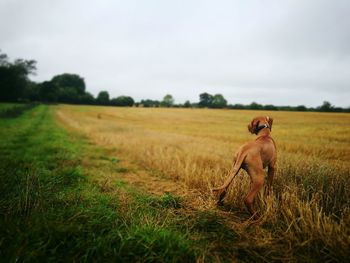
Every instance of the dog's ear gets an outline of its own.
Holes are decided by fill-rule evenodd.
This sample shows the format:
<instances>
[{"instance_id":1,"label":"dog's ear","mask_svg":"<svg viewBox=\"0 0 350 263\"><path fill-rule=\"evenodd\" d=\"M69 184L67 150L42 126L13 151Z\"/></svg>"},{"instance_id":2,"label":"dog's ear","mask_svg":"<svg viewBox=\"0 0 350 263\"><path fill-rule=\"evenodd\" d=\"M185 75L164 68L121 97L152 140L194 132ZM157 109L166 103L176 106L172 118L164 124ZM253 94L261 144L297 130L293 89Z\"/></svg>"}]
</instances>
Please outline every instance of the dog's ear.
<instances>
[{"instance_id":1,"label":"dog's ear","mask_svg":"<svg viewBox=\"0 0 350 263\"><path fill-rule=\"evenodd\" d=\"M248 131L251 133L253 133L252 128L252 123L251 123L249 124L248 125Z\"/></svg>"},{"instance_id":2,"label":"dog's ear","mask_svg":"<svg viewBox=\"0 0 350 263\"><path fill-rule=\"evenodd\" d=\"M270 131L272 130L273 118L272 118L268 116L267 115L267 120L269 125Z\"/></svg>"},{"instance_id":3,"label":"dog's ear","mask_svg":"<svg viewBox=\"0 0 350 263\"><path fill-rule=\"evenodd\" d=\"M248 124L248 131L252 133L253 134L257 133L256 132L256 129L259 123L259 121L255 119L254 118L250 124Z\"/></svg>"}]
</instances>

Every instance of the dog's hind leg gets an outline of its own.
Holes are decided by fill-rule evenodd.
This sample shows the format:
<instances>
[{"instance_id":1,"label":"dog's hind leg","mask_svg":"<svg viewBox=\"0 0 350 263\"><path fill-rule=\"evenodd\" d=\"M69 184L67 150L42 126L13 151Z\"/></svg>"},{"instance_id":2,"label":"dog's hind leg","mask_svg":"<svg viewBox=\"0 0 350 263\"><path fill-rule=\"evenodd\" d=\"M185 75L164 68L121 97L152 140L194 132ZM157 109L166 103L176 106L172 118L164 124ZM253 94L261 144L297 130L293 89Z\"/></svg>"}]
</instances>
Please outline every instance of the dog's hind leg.
<instances>
[{"instance_id":1,"label":"dog's hind leg","mask_svg":"<svg viewBox=\"0 0 350 263\"><path fill-rule=\"evenodd\" d=\"M229 176L225 181L225 182L221 187L213 188L212 191L217 194L218 198L218 200L217 204L219 205L223 205L223 200L226 195L228 186L229 186L234 178L238 173L240 169L239 165L235 167L235 164L234 164Z\"/></svg>"},{"instance_id":2,"label":"dog's hind leg","mask_svg":"<svg viewBox=\"0 0 350 263\"><path fill-rule=\"evenodd\" d=\"M270 193L273 181L275 172L275 168L274 165L270 165L268 166L267 179L267 194L269 194Z\"/></svg>"},{"instance_id":3,"label":"dog's hind leg","mask_svg":"<svg viewBox=\"0 0 350 263\"><path fill-rule=\"evenodd\" d=\"M225 197L227 192L226 189L221 189L223 190L219 190L218 197L217 205L219 206L223 206L224 204L223 199L224 201L224 197Z\"/></svg>"},{"instance_id":4,"label":"dog's hind leg","mask_svg":"<svg viewBox=\"0 0 350 263\"><path fill-rule=\"evenodd\" d=\"M255 211L253 207L253 203L255 198L259 191L262 187L264 183L264 172L262 168L252 168L248 169L248 171L249 176L250 174L251 180L251 185L250 190L247 195L244 201L246 206L247 207L249 212L253 215L255 214Z\"/></svg>"}]
</instances>

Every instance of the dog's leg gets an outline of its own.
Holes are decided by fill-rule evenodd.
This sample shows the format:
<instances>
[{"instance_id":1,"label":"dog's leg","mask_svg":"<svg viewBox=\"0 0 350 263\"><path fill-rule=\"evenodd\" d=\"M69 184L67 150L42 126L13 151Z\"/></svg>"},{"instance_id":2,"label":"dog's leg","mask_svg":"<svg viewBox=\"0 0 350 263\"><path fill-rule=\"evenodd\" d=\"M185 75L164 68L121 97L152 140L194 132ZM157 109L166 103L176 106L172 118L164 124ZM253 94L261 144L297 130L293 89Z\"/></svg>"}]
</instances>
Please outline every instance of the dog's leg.
<instances>
[{"instance_id":1,"label":"dog's leg","mask_svg":"<svg viewBox=\"0 0 350 263\"><path fill-rule=\"evenodd\" d=\"M226 195L226 191L227 193L226 189L221 190L218 194L218 199L217 204L218 206L222 206L224 205L223 200Z\"/></svg>"},{"instance_id":2,"label":"dog's leg","mask_svg":"<svg viewBox=\"0 0 350 263\"><path fill-rule=\"evenodd\" d=\"M267 181L267 194L270 194L271 189L274 177L275 172L275 168L274 165L270 165L268 166Z\"/></svg>"},{"instance_id":3,"label":"dog's leg","mask_svg":"<svg viewBox=\"0 0 350 263\"><path fill-rule=\"evenodd\" d=\"M226 180L224 184L220 187L214 188L212 189L213 193L214 193L218 196L218 200L217 204L220 206L224 205L223 204L223 200L226 195L227 189L238 172L239 170L239 168L237 172L237 168L234 167L235 163L234 163L229 177Z\"/></svg>"},{"instance_id":4,"label":"dog's leg","mask_svg":"<svg viewBox=\"0 0 350 263\"><path fill-rule=\"evenodd\" d=\"M250 168L248 171L249 176L250 174L251 180L251 187L249 192L246 197L244 201L250 213L253 215L255 214L255 211L253 207L253 203L256 196L259 191L262 187L264 183L264 173L263 169Z\"/></svg>"}]
</instances>

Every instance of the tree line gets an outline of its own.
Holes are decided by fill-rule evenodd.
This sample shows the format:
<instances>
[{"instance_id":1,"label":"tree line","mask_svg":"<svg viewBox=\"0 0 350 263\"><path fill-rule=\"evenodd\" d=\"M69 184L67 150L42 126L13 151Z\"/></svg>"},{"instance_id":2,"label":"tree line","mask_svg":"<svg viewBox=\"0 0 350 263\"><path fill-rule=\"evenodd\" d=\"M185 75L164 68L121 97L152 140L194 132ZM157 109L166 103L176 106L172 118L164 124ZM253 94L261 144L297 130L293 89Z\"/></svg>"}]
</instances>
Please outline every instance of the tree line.
<instances>
[{"instance_id":1,"label":"tree line","mask_svg":"<svg viewBox=\"0 0 350 263\"><path fill-rule=\"evenodd\" d=\"M152 107L182 107L187 108L240 109L263 110L306 111L339 112L350 112L350 107L346 108L335 107L329 102L325 101L321 106L314 108L308 108L303 105L295 106L284 106L264 105L253 102L249 105L237 104L229 104L222 94L210 94L206 92L199 94L199 102L191 102L187 100L184 104L176 104L172 94L166 94L161 101L158 100L144 99L136 103L133 98L129 96L119 96L115 98L110 98L108 91L100 91L96 98L90 93L86 91L86 87L84 79L80 76L76 74L65 73L55 76L50 80L37 83L30 80L29 76L35 74L37 61L31 60L17 59L11 62L6 54L2 53L0 49L0 101L5 102L33 102L56 103L98 105L121 106Z\"/></svg>"},{"instance_id":2,"label":"tree line","mask_svg":"<svg viewBox=\"0 0 350 263\"><path fill-rule=\"evenodd\" d=\"M101 91L96 98L90 93L86 91L86 87L84 79L78 75L66 73L54 76L51 80L38 83L34 82L29 79L29 76L35 74L37 61L33 60L29 60L17 59L11 62L6 54L2 53L0 49L0 101L5 102L33 102L56 103L83 104L105 105L124 106L133 106L135 102L130 96L121 96L110 99L109 95L107 91Z\"/></svg>"}]
</instances>

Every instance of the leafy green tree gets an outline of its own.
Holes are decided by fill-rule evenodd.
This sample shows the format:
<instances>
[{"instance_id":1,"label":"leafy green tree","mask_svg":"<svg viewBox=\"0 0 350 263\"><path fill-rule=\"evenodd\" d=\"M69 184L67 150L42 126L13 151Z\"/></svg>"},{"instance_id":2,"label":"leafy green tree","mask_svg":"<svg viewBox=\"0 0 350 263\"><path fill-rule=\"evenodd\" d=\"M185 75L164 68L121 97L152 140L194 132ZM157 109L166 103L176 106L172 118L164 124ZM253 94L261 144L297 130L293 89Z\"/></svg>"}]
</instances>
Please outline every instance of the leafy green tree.
<instances>
[{"instance_id":1,"label":"leafy green tree","mask_svg":"<svg viewBox=\"0 0 350 263\"><path fill-rule=\"evenodd\" d=\"M160 102L156 100L155 100L145 99L147 100L142 100L140 101L140 105L144 107L158 107L160 106Z\"/></svg>"},{"instance_id":2,"label":"leafy green tree","mask_svg":"<svg viewBox=\"0 0 350 263\"><path fill-rule=\"evenodd\" d=\"M37 102L41 100L40 93L40 87L37 83L30 81L29 82L26 89L25 88L24 94L23 96L26 101L35 101Z\"/></svg>"},{"instance_id":3,"label":"leafy green tree","mask_svg":"<svg viewBox=\"0 0 350 263\"><path fill-rule=\"evenodd\" d=\"M190 108L192 106L190 101L188 100L186 101L185 102L183 106L186 108Z\"/></svg>"},{"instance_id":4,"label":"leafy green tree","mask_svg":"<svg viewBox=\"0 0 350 263\"><path fill-rule=\"evenodd\" d=\"M81 99L80 103L81 102L83 104L93 104L95 103L95 99L93 95L91 93L87 92L85 92L85 94L80 97Z\"/></svg>"},{"instance_id":5,"label":"leafy green tree","mask_svg":"<svg viewBox=\"0 0 350 263\"><path fill-rule=\"evenodd\" d=\"M59 102L68 103L79 103L80 101L80 97L75 88L71 87L60 87L59 89L58 87L59 96L58 98ZM57 86L56 87L57 89Z\"/></svg>"},{"instance_id":6,"label":"leafy green tree","mask_svg":"<svg viewBox=\"0 0 350 263\"><path fill-rule=\"evenodd\" d=\"M106 91L103 91L99 92L99 93L96 100L98 104L103 105L109 105L109 93Z\"/></svg>"},{"instance_id":7,"label":"leafy green tree","mask_svg":"<svg viewBox=\"0 0 350 263\"><path fill-rule=\"evenodd\" d=\"M80 95L84 95L85 93L85 84L84 79L79 76L80 75L74 74L65 73L63 74L57 75L53 77L51 81L59 88L64 89L68 88L73 89L75 90L74 94ZM72 90L68 92L73 92Z\"/></svg>"},{"instance_id":8,"label":"leafy green tree","mask_svg":"<svg viewBox=\"0 0 350 263\"><path fill-rule=\"evenodd\" d=\"M2 54L0 49L0 67L5 67L10 65L10 61L9 63L8 58L7 54L3 53Z\"/></svg>"},{"instance_id":9,"label":"leafy green tree","mask_svg":"<svg viewBox=\"0 0 350 263\"><path fill-rule=\"evenodd\" d=\"M317 110L324 112L329 112L333 111L334 108L330 102L326 101L324 101L322 105L317 108Z\"/></svg>"},{"instance_id":10,"label":"leafy green tree","mask_svg":"<svg viewBox=\"0 0 350 263\"><path fill-rule=\"evenodd\" d=\"M111 105L118 106L133 106L135 102L134 101L132 97L126 96L120 96L116 98L113 98L111 101Z\"/></svg>"},{"instance_id":11,"label":"leafy green tree","mask_svg":"<svg viewBox=\"0 0 350 263\"><path fill-rule=\"evenodd\" d=\"M40 100L44 102L57 102L58 100L59 95L57 87L50 81L45 81L39 84L38 83L39 88L39 92Z\"/></svg>"},{"instance_id":12,"label":"leafy green tree","mask_svg":"<svg viewBox=\"0 0 350 263\"><path fill-rule=\"evenodd\" d=\"M230 105L228 106L232 109L246 109L246 106L242 104L235 104L234 105Z\"/></svg>"},{"instance_id":13,"label":"leafy green tree","mask_svg":"<svg viewBox=\"0 0 350 263\"><path fill-rule=\"evenodd\" d=\"M295 108L296 110L297 111L307 111L307 107L303 105L299 105Z\"/></svg>"},{"instance_id":14,"label":"leafy green tree","mask_svg":"<svg viewBox=\"0 0 350 263\"><path fill-rule=\"evenodd\" d=\"M200 99L199 103L198 104L199 107L211 107L212 105L213 99L214 99L212 95L208 93L203 93L199 95Z\"/></svg>"},{"instance_id":15,"label":"leafy green tree","mask_svg":"<svg viewBox=\"0 0 350 263\"><path fill-rule=\"evenodd\" d=\"M262 105L255 102L253 102L246 108L254 110L259 110L263 109L263 106Z\"/></svg>"},{"instance_id":16,"label":"leafy green tree","mask_svg":"<svg viewBox=\"0 0 350 263\"><path fill-rule=\"evenodd\" d=\"M84 79L79 76L80 75L74 74L65 73L63 74L57 75L53 77L51 81L54 86L56 87L58 94L58 100L59 102L68 103L81 103L85 94L85 84Z\"/></svg>"},{"instance_id":17,"label":"leafy green tree","mask_svg":"<svg viewBox=\"0 0 350 263\"><path fill-rule=\"evenodd\" d=\"M164 107L172 107L174 104L174 99L172 95L168 94L166 95L165 95L161 103L161 106Z\"/></svg>"},{"instance_id":18,"label":"leafy green tree","mask_svg":"<svg viewBox=\"0 0 350 263\"><path fill-rule=\"evenodd\" d=\"M208 107L217 108L225 108L227 105L227 100L222 96L224 95L219 94L215 94L212 99L211 105Z\"/></svg>"},{"instance_id":19,"label":"leafy green tree","mask_svg":"<svg viewBox=\"0 0 350 263\"><path fill-rule=\"evenodd\" d=\"M264 110L271 110L272 111L277 110L279 109L275 106L270 104L265 105L263 106Z\"/></svg>"},{"instance_id":20,"label":"leafy green tree","mask_svg":"<svg viewBox=\"0 0 350 263\"><path fill-rule=\"evenodd\" d=\"M17 59L13 62L9 62L7 54L1 53L0 49L0 101L16 101L23 98L25 95L25 90L30 85L30 81L28 76L35 73L36 67L36 60L29 60Z\"/></svg>"}]
</instances>

